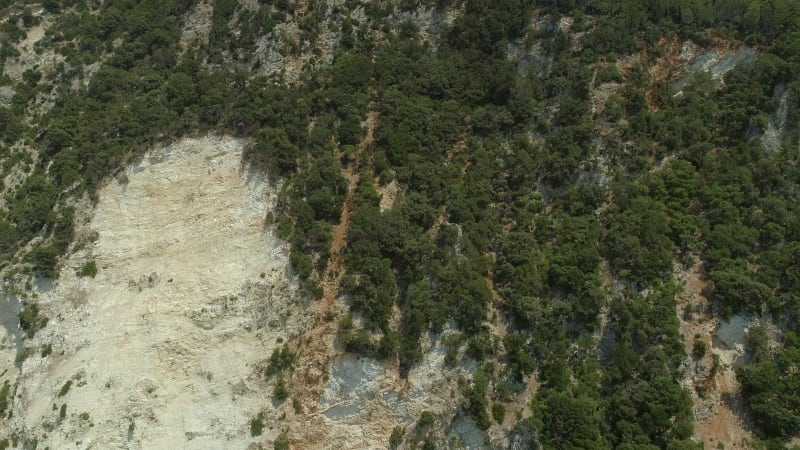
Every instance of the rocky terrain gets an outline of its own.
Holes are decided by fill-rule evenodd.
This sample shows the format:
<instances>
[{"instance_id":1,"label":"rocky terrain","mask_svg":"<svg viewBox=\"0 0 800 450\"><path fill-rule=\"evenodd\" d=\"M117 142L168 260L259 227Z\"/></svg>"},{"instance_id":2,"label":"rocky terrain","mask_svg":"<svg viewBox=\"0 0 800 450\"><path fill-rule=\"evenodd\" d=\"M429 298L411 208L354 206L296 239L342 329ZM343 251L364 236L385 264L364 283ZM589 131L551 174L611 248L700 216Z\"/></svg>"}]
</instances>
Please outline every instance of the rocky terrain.
<instances>
[{"instance_id":1,"label":"rocky terrain","mask_svg":"<svg viewBox=\"0 0 800 450\"><path fill-rule=\"evenodd\" d=\"M244 167L240 156L245 141L214 136L186 139L148 153L144 158L116 175L100 192L97 206L85 212L87 222L78 226L79 248L69 257L59 280L42 280L33 292L42 314L53 318L33 339L24 341L32 354L4 376L17 384L12 419L3 421L12 431L51 448L246 448L252 444L274 440L285 431L306 448L383 448L395 426L412 428L423 410L442 417L439 432L471 448L483 446L480 432L465 417L457 428L448 428L459 402L458 378L469 377L474 368L447 369L441 340L431 342L425 359L402 381L394 367L332 351L335 359L320 399L311 399L313 411L295 410L292 401L272 401L273 381L264 375L270 353L287 343L293 349L311 344L301 336L314 322L308 303L295 291L285 245L266 222L281 186ZM11 368L19 338L6 334L3 355ZM260 416L267 426L261 436L251 436L251 420ZM94 263L98 272L92 277L81 273L86 263ZM7 322L15 326L17 306L11 305ZM53 353L45 357L33 352L42 347ZM4 302L15 303L15 296L5 295ZM297 364L321 364L312 360Z\"/></svg>"},{"instance_id":2,"label":"rocky terrain","mask_svg":"<svg viewBox=\"0 0 800 450\"><path fill-rule=\"evenodd\" d=\"M5 425L52 448L76 446L83 448L245 448L250 442L249 421L269 404L263 372L266 359L274 349L296 337L304 320L287 266L286 248L264 224L265 214L273 207L278 186L241 166L242 141L230 138L208 137L184 140L155 150L120 174L101 190L97 204L77 231L88 239L68 258L60 279L41 283L36 293L42 313L52 318L46 327L25 345L52 350L51 357L30 356L20 365L13 416ZM95 264L95 276L78 274L87 263Z\"/></svg>"}]
</instances>

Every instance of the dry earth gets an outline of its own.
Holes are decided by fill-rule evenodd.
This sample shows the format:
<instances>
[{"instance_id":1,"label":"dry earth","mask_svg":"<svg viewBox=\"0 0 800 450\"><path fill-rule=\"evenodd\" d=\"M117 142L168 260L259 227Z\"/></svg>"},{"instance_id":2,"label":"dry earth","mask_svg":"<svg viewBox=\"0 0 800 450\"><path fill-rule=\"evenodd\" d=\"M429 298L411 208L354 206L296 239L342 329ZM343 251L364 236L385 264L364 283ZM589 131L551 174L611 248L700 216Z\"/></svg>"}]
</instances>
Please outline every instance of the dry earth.
<instances>
[{"instance_id":1,"label":"dry earth","mask_svg":"<svg viewBox=\"0 0 800 450\"><path fill-rule=\"evenodd\" d=\"M721 444L726 449L747 449L753 438L747 422L735 370L737 362L744 353L744 338L748 326L753 324L752 318L737 315L722 324L711 312L711 305L703 294L705 286L702 263L696 260L694 265L686 270L676 267L676 278L685 285L679 296L678 314L681 324L680 330L685 342L687 353L685 386L692 395L695 413L695 440L705 443L706 448L717 448ZM695 339L703 341L708 349L702 358L691 358Z\"/></svg>"},{"instance_id":2,"label":"dry earth","mask_svg":"<svg viewBox=\"0 0 800 450\"><path fill-rule=\"evenodd\" d=\"M54 353L46 358L36 356L24 361L15 403L13 428L29 437L38 436L40 447L61 448L245 448L258 440L249 436L250 419L260 412L275 413L261 369L279 340L291 341L305 320L287 272L287 247L263 226L266 212L276 199L266 178L241 168L242 140L209 137L188 140L154 151L101 190L93 218L83 227L97 233L98 239L70 257L60 279L49 289L40 291L39 303L51 323L32 342L41 346L52 344ZM79 278L74 270L93 258L99 269L96 278ZM68 380L73 384L63 396L59 392ZM279 430L266 430L264 438L273 438ZM66 403L66 417L59 418L59 408Z\"/></svg>"},{"instance_id":3,"label":"dry earth","mask_svg":"<svg viewBox=\"0 0 800 450\"><path fill-rule=\"evenodd\" d=\"M185 17L185 21L180 40L180 44L181 52L185 52L192 43L196 42L203 45L207 45L212 24L213 5L208 1L203 0L197 3Z\"/></svg>"},{"instance_id":4,"label":"dry earth","mask_svg":"<svg viewBox=\"0 0 800 450\"><path fill-rule=\"evenodd\" d=\"M270 448L277 437L286 432L295 448L386 448L393 427L406 427L412 440L421 438L412 429L424 410L437 416L436 426L427 430L464 448L483 448L483 435L467 417L457 417L462 398L457 379L470 379L475 363L446 367L443 336L433 336L423 343L424 359L402 380L397 361L381 362L344 355L334 342L337 321L324 319L329 312L338 318L347 308L338 294L338 282L344 269L341 259L351 206L346 205L332 264L326 272L325 299L311 304L301 300L290 277L287 248L264 223L267 212L273 209L280 186L242 167L241 151L246 142L232 138L206 137L185 140L154 150L111 180L99 193L99 202L78 215L76 250L66 259L59 280L39 282L34 295L49 324L25 345L33 350L19 368L2 375L17 382L12 419L0 422L0 426L27 439L37 438L40 448L144 449L151 448ZM281 403L271 400L275 381L262 374L270 354L285 342L299 354L294 373L289 379L290 399ZM13 369L14 336L2 336L2 360ZM251 437L250 420L261 414L265 427L262 436ZM90 260L99 267L96 277L79 277L78 272ZM357 172L346 174L353 189L358 181ZM378 116L370 114L366 128L373 130ZM39 352L51 344L53 353L43 358ZM2 301L16 301L6 294Z\"/></svg>"}]
</instances>

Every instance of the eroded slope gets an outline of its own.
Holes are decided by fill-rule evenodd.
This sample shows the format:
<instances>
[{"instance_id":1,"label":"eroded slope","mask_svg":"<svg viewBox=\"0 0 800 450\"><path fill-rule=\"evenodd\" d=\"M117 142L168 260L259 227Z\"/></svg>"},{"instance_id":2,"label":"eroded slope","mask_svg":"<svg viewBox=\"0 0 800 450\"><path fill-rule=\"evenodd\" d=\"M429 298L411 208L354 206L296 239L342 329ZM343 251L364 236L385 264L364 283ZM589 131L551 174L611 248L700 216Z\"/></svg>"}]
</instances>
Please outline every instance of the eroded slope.
<instances>
[{"instance_id":1,"label":"eroded slope","mask_svg":"<svg viewBox=\"0 0 800 450\"><path fill-rule=\"evenodd\" d=\"M249 435L250 420L270 404L262 364L279 341L290 338L300 317L286 313L296 296L286 273L287 261L284 245L265 228L263 218L276 199L265 177L241 169L242 141L226 138L186 139L152 153L101 190L94 216L84 228L97 233L97 240L71 256L54 288L41 294L39 304L52 321L35 339L53 345L53 353L48 359L32 358L24 362L14 416L16 428L29 437L39 436L41 445L59 448L77 444L82 448L242 448L257 440ZM87 261L95 261L98 271L95 278L76 276ZM68 393L62 387L72 380ZM59 413L65 403L66 414Z\"/></svg>"}]
</instances>

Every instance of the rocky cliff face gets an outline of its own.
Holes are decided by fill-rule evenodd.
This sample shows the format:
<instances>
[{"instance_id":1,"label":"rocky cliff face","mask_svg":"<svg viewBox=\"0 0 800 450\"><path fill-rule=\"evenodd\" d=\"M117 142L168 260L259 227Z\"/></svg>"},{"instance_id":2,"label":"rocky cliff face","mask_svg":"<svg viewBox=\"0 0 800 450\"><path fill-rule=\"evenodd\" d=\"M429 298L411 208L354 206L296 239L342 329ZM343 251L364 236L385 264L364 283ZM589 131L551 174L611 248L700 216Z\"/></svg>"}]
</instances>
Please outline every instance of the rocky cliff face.
<instances>
[{"instance_id":1,"label":"rocky cliff face","mask_svg":"<svg viewBox=\"0 0 800 450\"><path fill-rule=\"evenodd\" d=\"M12 419L5 423L15 432L46 447L117 448L243 448L255 440L249 433L250 421L269 405L268 383L263 374L269 354L283 342L293 342L302 328L305 311L288 272L286 247L264 223L280 186L241 166L242 140L208 137L181 141L164 148L157 148L106 185L77 233L90 237L66 261L60 277L33 290L41 314L51 318L46 327L24 343L31 355L19 365ZM96 267L96 274L84 274L87 263Z\"/></svg>"}]
</instances>

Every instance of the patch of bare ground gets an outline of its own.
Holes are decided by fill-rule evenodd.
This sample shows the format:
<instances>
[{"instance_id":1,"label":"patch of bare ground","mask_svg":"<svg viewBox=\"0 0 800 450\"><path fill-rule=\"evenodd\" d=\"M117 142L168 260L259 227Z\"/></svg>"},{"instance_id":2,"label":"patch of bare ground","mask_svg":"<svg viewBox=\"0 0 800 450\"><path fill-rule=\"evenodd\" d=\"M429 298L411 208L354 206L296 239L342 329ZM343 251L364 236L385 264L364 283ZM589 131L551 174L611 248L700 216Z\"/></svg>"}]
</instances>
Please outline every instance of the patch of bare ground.
<instances>
[{"instance_id":1,"label":"patch of bare ground","mask_svg":"<svg viewBox=\"0 0 800 450\"><path fill-rule=\"evenodd\" d=\"M392 209L400 192L400 189L397 180L392 180L391 182L384 185L378 184L376 190L381 195L380 206L380 211L383 212ZM375 181L379 181L377 177Z\"/></svg>"},{"instance_id":2,"label":"patch of bare ground","mask_svg":"<svg viewBox=\"0 0 800 450\"><path fill-rule=\"evenodd\" d=\"M602 358L604 351L603 344L607 334L609 322L610 307L607 299L600 309L598 316L598 324L592 336L594 342L595 350L598 359ZM607 259L603 258L600 263L599 272L601 283L606 292L612 292L621 288L618 281L614 279Z\"/></svg>"},{"instance_id":3,"label":"patch of bare ground","mask_svg":"<svg viewBox=\"0 0 800 450\"><path fill-rule=\"evenodd\" d=\"M680 41L675 37L670 38L662 37L656 46L663 51L662 55L656 59L655 63L651 66L650 73L655 83L673 80L683 75L687 71L689 62L688 58L682 56L682 46Z\"/></svg>"},{"instance_id":4,"label":"patch of bare ground","mask_svg":"<svg viewBox=\"0 0 800 450\"><path fill-rule=\"evenodd\" d=\"M492 423L487 432L491 444L497 448L507 448L510 443L508 437L509 433L520 418L526 418L530 416L531 412L528 406L533 399L538 389L537 374L534 373L525 378L525 388L515 396L507 401L495 400L490 400L489 409L496 403L502 404L505 410L505 415L502 421ZM502 343L508 332L508 327L499 306L505 301L497 291L493 281L493 275L486 278L488 288L492 295L492 299L488 313L487 323L494 338L500 341L500 345L497 356L500 361L508 354ZM494 368L498 373L505 369L502 363Z\"/></svg>"},{"instance_id":5,"label":"patch of bare ground","mask_svg":"<svg viewBox=\"0 0 800 450\"><path fill-rule=\"evenodd\" d=\"M503 315L498 307L505 301L497 291L494 284L492 275L486 278L487 286L492 295L492 301L490 302L489 315L487 319L493 335L502 339L508 334L506 323L503 319Z\"/></svg>"},{"instance_id":6,"label":"patch of bare ground","mask_svg":"<svg viewBox=\"0 0 800 450\"><path fill-rule=\"evenodd\" d=\"M680 331L685 343L688 357L685 362L686 374L683 384L691 393L694 407L695 423L694 439L705 444L706 448L717 448L721 444L726 449L742 450L750 448L749 443L753 438L744 410L740 389L732 363L741 355L740 351L715 346L714 337L721 323L711 312L710 301L702 294L706 286L703 264L696 258L692 266L685 269L676 265L676 279L685 286L678 296L678 313L680 320ZM707 350L701 357L699 352L695 353L695 342L701 342Z\"/></svg>"},{"instance_id":7,"label":"patch of bare ground","mask_svg":"<svg viewBox=\"0 0 800 450\"><path fill-rule=\"evenodd\" d=\"M456 158L460 157L466 149L468 145L466 130L461 137L448 151L447 158L448 162L452 162L456 161ZM466 172L470 165L470 161L465 158L461 172L461 176L464 177Z\"/></svg>"},{"instance_id":8,"label":"patch of bare ground","mask_svg":"<svg viewBox=\"0 0 800 450\"><path fill-rule=\"evenodd\" d=\"M735 42L717 37L711 37L713 44L709 47L704 49L699 47L691 41L680 41L676 35L670 38L662 37L656 46L661 49L661 53L655 60L650 69L650 73L655 84L662 82L672 82L686 75L690 70L692 64L696 59L699 54L705 51L712 50L720 54L726 54L736 47Z\"/></svg>"},{"instance_id":9,"label":"patch of bare ground","mask_svg":"<svg viewBox=\"0 0 800 450\"><path fill-rule=\"evenodd\" d=\"M592 114L599 114L604 111L609 100L620 88L621 84L614 82L610 82L606 83L603 83L594 87L591 92Z\"/></svg>"},{"instance_id":10,"label":"patch of bare ground","mask_svg":"<svg viewBox=\"0 0 800 450\"><path fill-rule=\"evenodd\" d=\"M200 0L186 16L183 29L180 40L181 55L185 52L193 42L203 45L208 43L212 22L213 6L209 0Z\"/></svg>"},{"instance_id":11,"label":"patch of bare ground","mask_svg":"<svg viewBox=\"0 0 800 450\"><path fill-rule=\"evenodd\" d=\"M509 432L511 432L519 421L531 417L532 411L529 406L534 399L540 386L538 379L538 372L535 372L525 377L524 382L525 388L518 394L508 402L499 402L505 407L505 413L502 423L493 423L491 427L487 430L490 442L494 448L509 448L510 443L509 438ZM489 406L490 411L495 402L492 402Z\"/></svg>"},{"instance_id":12,"label":"patch of bare ground","mask_svg":"<svg viewBox=\"0 0 800 450\"><path fill-rule=\"evenodd\" d=\"M262 74L268 76L280 76L287 84L304 83L302 75L306 69L331 64L334 58L334 51L339 40L338 26L334 26L338 18L337 12L341 6L340 2L323 2L311 3L303 1L295 3L295 9L291 15L293 19L287 22L278 23L271 32L257 38L255 51L249 55L252 67L257 67ZM300 25L306 17L321 14L314 20L319 20L319 32L313 42L306 39ZM362 9L356 9L350 18L357 20L365 20ZM257 9L257 2L249 0L251 10ZM317 11L320 7L324 11Z\"/></svg>"}]
</instances>

